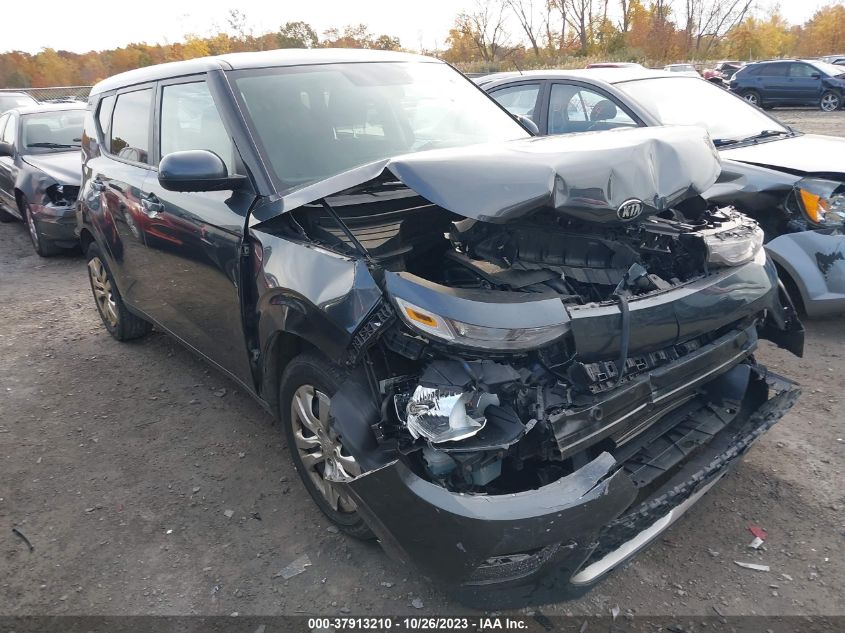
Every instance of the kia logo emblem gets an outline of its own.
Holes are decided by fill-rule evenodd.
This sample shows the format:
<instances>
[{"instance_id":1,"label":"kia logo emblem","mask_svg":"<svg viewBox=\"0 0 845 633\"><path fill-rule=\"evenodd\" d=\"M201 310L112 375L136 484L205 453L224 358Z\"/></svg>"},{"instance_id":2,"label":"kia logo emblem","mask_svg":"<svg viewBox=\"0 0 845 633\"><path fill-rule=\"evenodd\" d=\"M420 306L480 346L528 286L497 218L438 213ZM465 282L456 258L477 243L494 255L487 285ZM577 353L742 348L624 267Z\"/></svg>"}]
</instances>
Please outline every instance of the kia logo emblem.
<instances>
[{"instance_id":1,"label":"kia logo emblem","mask_svg":"<svg viewBox=\"0 0 845 633\"><path fill-rule=\"evenodd\" d=\"M617 216L622 220L632 220L641 215L643 208L643 202L637 199L631 199L622 203L617 210Z\"/></svg>"}]
</instances>

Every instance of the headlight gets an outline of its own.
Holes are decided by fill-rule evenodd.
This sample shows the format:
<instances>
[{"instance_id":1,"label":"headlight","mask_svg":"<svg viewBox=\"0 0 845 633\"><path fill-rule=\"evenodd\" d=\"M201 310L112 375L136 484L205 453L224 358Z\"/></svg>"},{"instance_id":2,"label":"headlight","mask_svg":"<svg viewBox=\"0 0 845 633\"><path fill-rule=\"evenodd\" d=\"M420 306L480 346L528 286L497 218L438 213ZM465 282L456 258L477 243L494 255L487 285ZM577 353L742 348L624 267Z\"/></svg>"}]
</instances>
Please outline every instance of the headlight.
<instances>
[{"instance_id":1,"label":"headlight","mask_svg":"<svg viewBox=\"0 0 845 633\"><path fill-rule=\"evenodd\" d=\"M816 224L827 225L841 225L845 219L845 184L834 181L808 178L800 181L795 185L796 197L802 210L810 221Z\"/></svg>"},{"instance_id":2,"label":"headlight","mask_svg":"<svg viewBox=\"0 0 845 633\"><path fill-rule=\"evenodd\" d=\"M707 248L708 258L708 263L718 266L737 266L753 259L761 249L764 237L763 231L755 224L746 223L733 228L704 236L704 241Z\"/></svg>"},{"instance_id":3,"label":"headlight","mask_svg":"<svg viewBox=\"0 0 845 633\"><path fill-rule=\"evenodd\" d=\"M395 298L401 316L405 323L412 328L442 340L451 341L464 346L494 351L510 351L536 348L551 342L563 335L568 329L568 323L532 328L497 328L475 325L443 317L399 298Z\"/></svg>"}]
</instances>

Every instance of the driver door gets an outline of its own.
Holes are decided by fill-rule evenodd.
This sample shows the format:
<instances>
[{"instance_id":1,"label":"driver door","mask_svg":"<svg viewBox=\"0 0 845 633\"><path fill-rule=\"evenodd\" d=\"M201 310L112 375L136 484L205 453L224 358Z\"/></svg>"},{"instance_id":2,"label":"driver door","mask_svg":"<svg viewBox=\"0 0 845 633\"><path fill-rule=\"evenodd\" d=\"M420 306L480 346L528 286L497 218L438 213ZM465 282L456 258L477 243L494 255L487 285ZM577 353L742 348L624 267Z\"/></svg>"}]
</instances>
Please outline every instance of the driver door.
<instances>
[{"instance_id":1,"label":"driver door","mask_svg":"<svg viewBox=\"0 0 845 633\"><path fill-rule=\"evenodd\" d=\"M606 130L623 127L630 128L641 125L619 101L600 90L580 84L564 82L554 82L551 87L548 111L547 134L565 134L589 131Z\"/></svg>"}]
</instances>

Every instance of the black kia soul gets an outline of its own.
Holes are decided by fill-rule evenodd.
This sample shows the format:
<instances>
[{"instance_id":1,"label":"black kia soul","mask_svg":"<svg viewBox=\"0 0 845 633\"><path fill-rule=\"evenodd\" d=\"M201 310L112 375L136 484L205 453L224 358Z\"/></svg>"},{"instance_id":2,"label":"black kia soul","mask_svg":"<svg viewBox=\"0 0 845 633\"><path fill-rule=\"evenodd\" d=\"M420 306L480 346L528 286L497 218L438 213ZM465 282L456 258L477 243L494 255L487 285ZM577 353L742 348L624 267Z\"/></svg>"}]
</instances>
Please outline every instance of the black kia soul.
<instances>
[{"instance_id":1,"label":"black kia soul","mask_svg":"<svg viewBox=\"0 0 845 633\"><path fill-rule=\"evenodd\" d=\"M84 175L77 221L96 304L105 326L119 341L140 337L157 325L228 374L278 416L304 485L320 509L348 535L379 538L384 547L469 603L501 605L551 600L591 585L657 537L710 488L797 399L797 387L754 362L758 336L801 354L804 334L761 247L762 233L755 223L731 209L708 206L699 195L717 179L720 160L705 132L697 128L651 128L532 139L519 122L451 67L431 58L371 51L289 50L206 58L131 71L100 83L92 90L83 144Z\"/></svg>"}]
</instances>

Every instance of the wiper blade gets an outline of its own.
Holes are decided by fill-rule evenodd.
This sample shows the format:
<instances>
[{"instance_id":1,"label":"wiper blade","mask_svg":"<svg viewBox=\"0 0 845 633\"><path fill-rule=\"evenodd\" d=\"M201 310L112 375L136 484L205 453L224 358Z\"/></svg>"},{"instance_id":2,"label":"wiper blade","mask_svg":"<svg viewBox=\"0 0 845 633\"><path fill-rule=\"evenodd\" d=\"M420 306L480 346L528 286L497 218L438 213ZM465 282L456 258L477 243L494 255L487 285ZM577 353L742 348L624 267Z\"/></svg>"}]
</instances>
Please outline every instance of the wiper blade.
<instances>
[{"instance_id":1,"label":"wiper blade","mask_svg":"<svg viewBox=\"0 0 845 633\"><path fill-rule=\"evenodd\" d=\"M791 135L791 132L786 131L782 130L763 130L757 134L744 138L739 142L747 142L770 137L785 135Z\"/></svg>"},{"instance_id":2,"label":"wiper blade","mask_svg":"<svg viewBox=\"0 0 845 633\"><path fill-rule=\"evenodd\" d=\"M77 144L67 144L48 142L38 142L27 144L27 148L66 148L81 147Z\"/></svg>"}]
</instances>

